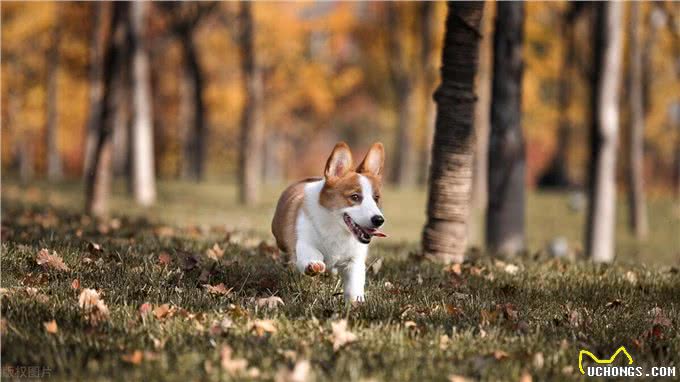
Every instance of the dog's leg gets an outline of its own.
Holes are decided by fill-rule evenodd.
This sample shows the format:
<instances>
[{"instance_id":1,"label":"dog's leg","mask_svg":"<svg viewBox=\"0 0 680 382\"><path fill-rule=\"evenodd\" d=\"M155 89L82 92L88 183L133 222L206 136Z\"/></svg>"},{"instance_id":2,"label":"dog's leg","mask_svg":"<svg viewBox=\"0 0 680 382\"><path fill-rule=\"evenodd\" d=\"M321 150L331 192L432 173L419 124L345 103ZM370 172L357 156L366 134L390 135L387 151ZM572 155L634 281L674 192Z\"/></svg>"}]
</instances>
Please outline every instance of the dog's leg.
<instances>
[{"instance_id":1,"label":"dog's leg","mask_svg":"<svg viewBox=\"0 0 680 382\"><path fill-rule=\"evenodd\" d=\"M301 240L298 240L296 247L296 266L299 271L310 276L315 276L324 272L326 268L322 254L317 249Z\"/></svg>"},{"instance_id":2,"label":"dog's leg","mask_svg":"<svg viewBox=\"0 0 680 382\"><path fill-rule=\"evenodd\" d=\"M364 258L355 258L347 264L344 270L343 278L344 290L344 295L346 300L352 302L358 301L362 303L365 299L364 294L365 279L366 267Z\"/></svg>"}]
</instances>

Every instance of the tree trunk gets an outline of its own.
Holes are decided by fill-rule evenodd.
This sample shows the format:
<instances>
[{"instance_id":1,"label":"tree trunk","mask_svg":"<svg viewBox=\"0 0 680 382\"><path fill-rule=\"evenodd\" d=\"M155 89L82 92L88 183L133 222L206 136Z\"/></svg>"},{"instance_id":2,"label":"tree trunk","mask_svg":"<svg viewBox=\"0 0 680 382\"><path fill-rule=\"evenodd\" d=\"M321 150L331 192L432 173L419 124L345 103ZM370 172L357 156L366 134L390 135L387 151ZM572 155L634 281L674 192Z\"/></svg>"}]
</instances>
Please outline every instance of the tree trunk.
<instances>
[{"instance_id":1,"label":"tree trunk","mask_svg":"<svg viewBox=\"0 0 680 382\"><path fill-rule=\"evenodd\" d=\"M564 43L564 47L561 59L560 78L558 92L558 129L556 141L556 149L548 167L541 175L538 182L539 187L564 189L571 187L573 183L569 174L568 167L569 158L568 154L571 138L571 125L569 117L569 109L571 104L572 82L574 81L572 69L575 63L574 57L576 56L574 31L575 14L580 11L576 9L579 5L570 2L562 19L562 32Z\"/></svg>"},{"instance_id":2,"label":"tree trunk","mask_svg":"<svg viewBox=\"0 0 680 382\"><path fill-rule=\"evenodd\" d=\"M239 150L239 199L242 204L252 205L258 202L261 185L263 138L264 129L262 103L263 95L263 87L262 72L257 62L255 48L255 41L251 3L241 2L240 21L241 32L240 36L242 69L244 80L246 99L242 115L241 132L241 144Z\"/></svg>"},{"instance_id":3,"label":"tree trunk","mask_svg":"<svg viewBox=\"0 0 680 382\"><path fill-rule=\"evenodd\" d=\"M85 209L86 213L96 217L104 217L108 215L108 204L111 190L112 164L112 141L111 137L113 104L112 99L114 74L118 57L120 56L125 37L125 20L128 9L128 3L102 4L107 8L112 7L110 27L111 33L105 30L104 35L109 34L102 57L101 75L102 79L97 81L102 84L100 106L96 118L93 122L96 142L93 149L92 159L85 173ZM108 10L101 14L109 14Z\"/></svg>"},{"instance_id":4,"label":"tree trunk","mask_svg":"<svg viewBox=\"0 0 680 382\"><path fill-rule=\"evenodd\" d=\"M645 121L642 88L642 53L641 38L642 24L640 20L640 2L630 2L630 8L629 51L630 55L629 60L630 69L629 100L630 113L629 124L629 155L628 178L630 228L638 239L645 239L648 233L648 223L644 189L643 161Z\"/></svg>"},{"instance_id":5,"label":"tree trunk","mask_svg":"<svg viewBox=\"0 0 680 382\"><path fill-rule=\"evenodd\" d=\"M93 168L93 164L96 153L98 142L100 118L103 107L103 86L102 82L103 74L103 52L104 46L108 31L113 27L109 24L111 21L111 5L103 3L97 2L93 4L94 10L94 25L90 51L89 74L89 99L88 116L86 130L85 148L83 162L83 179L87 180L88 171Z\"/></svg>"},{"instance_id":6,"label":"tree trunk","mask_svg":"<svg viewBox=\"0 0 680 382\"><path fill-rule=\"evenodd\" d=\"M131 164L131 159L130 96L129 47L126 42L121 48L121 53L118 58L114 74L112 100L114 104L113 127L112 135L113 153L112 161L113 165L113 173L117 176L124 176L128 181L128 191L132 194L132 188L130 180Z\"/></svg>"},{"instance_id":7,"label":"tree trunk","mask_svg":"<svg viewBox=\"0 0 680 382\"><path fill-rule=\"evenodd\" d=\"M60 54L59 49L61 37L61 25L60 14L57 7L55 22L52 32L52 40L50 49L48 50L46 64L47 68L46 101L46 143L47 165L47 176L50 181L57 181L63 179L63 168L58 146L58 75L60 63Z\"/></svg>"},{"instance_id":8,"label":"tree trunk","mask_svg":"<svg viewBox=\"0 0 680 382\"><path fill-rule=\"evenodd\" d=\"M433 96L437 105L437 117L432 152L432 164L430 170L430 182L427 211L428 219L423 232L423 248L425 255L446 262L462 262L467 244L467 224L472 174L472 165L474 145L474 109L476 98L474 92L474 80L477 69L478 50L481 37L480 30L480 23L483 12L484 2L448 3L448 13L442 58L441 83Z\"/></svg>"},{"instance_id":9,"label":"tree trunk","mask_svg":"<svg viewBox=\"0 0 680 382\"><path fill-rule=\"evenodd\" d=\"M194 42L191 29L185 27L180 37L184 56L184 72L183 76L184 90L182 95L185 109L183 112L184 116L183 120L185 135L184 157L182 173L183 178L195 181L202 181L204 174L204 165L206 132L204 120L205 110L202 92L203 86L203 77Z\"/></svg>"},{"instance_id":10,"label":"tree trunk","mask_svg":"<svg viewBox=\"0 0 680 382\"><path fill-rule=\"evenodd\" d=\"M591 114L592 121L589 202L585 249L594 262L610 262L614 259L615 215L616 190L615 185L616 163L616 155L619 125L619 112L618 107L621 67L622 44L621 25L622 3L614 2L596 3L595 29L594 67L591 83L594 91Z\"/></svg>"},{"instance_id":11,"label":"tree trunk","mask_svg":"<svg viewBox=\"0 0 680 382\"><path fill-rule=\"evenodd\" d=\"M132 167L134 196L137 203L143 206L149 206L155 203L156 195L154 160L153 133L149 59L145 39L145 30L147 23L148 2L131 2L130 23L131 28L132 80L131 88L133 93L133 122L132 126L133 160Z\"/></svg>"},{"instance_id":12,"label":"tree trunk","mask_svg":"<svg viewBox=\"0 0 680 382\"><path fill-rule=\"evenodd\" d=\"M420 168L418 180L419 184L426 184L430 163L430 155L432 147L433 134L436 120L436 108L431 96L437 77L436 68L431 59L434 50L434 46L436 18L435 3L430 1L425 1L420 4L421 16L421 66L423 86L424 99L425 105L423 109L425 114L424 121L423 143L421 148L420 161Z\"/></svg>"},{"instance_id":13,"label":"tree trunk","mask_svg":"<svg viewBox=\"0 0 680 382\"><path fill-rule=\"evenodd\" d=\"M34 142L30 133L23 133L18 144L19 148L17 151L19 172L20 182L22 185L26 185L32 181L34 176Z\"/></svg>"},{"instance_id":14,"label":"tree trunk","mask_svg":"<svg viewBox=\"0 0 680 382\"><path fill-rule=\"evenodd\" d=\"M397 7L402 5L398 3L388 3L388 29L389 65L396 97L396 106L398 113L396 131L396 138L393 155L393 161L394 165L391 172L392 181L399 186L407 186L415 184L416 176L414 147L413 142L413 127L416 123L415 118L417 110L417 92L415 86L413 71L408 64L408 59L403 49L403 42L401 30L403 27L399 21L399 12Z\"/></svg>"},{"instance_id":15,"label":"tree trunk","mask_svg":"<svg viewBox=\"0 0 680 382\"><path fill-rule=\"evenodd\" d=\"M490 126L491 84L491 75L493 51L493 14L488 7L492 7L493 3L485 3L486 10L482 20L482 40L480 44L479 62L475 85L477 100L475 107L474 127L476 140L473 162L473 183L471 193L470 234L470 245L484 246L484 231L485 211L487 204L488 145Z\"/></svg>"},{"instance_id":16,"label":"tree trunk","mask_svg":"<svg viewBox=\"0 0 680 382\"><path fill-rule=\"evenodd\" d=\"M522 50L523 46L524 2L498 2L494 38L493 80L492 86L491 121L488 156L488 203L486 219L486 243L489 250L495 253L512 256L525 249L525 147L521 124L521 98L523 66Z\"/></svg>"}]
</instances>

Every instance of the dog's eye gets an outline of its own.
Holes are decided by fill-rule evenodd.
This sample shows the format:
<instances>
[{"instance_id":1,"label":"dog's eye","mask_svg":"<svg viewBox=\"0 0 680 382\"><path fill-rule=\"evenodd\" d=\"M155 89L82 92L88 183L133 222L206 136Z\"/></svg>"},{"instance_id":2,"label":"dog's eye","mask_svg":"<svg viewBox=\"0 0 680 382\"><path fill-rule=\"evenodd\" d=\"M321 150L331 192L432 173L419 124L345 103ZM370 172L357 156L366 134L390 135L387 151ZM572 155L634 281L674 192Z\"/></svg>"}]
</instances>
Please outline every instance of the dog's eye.
<instances>
[{"instance_id":1,"label":"dog's eye","mask_svg":"<svg viewBox=\"0 0 680 382\"><path fill-rule=\"evenodd\" d=\"M377 204L380 200L380 195L374 195L374 200Z\"/></svg>"},{"instance_id":2,"label":"dog's eye","mask_svg":"<svg viewBox=\"0 0 680 382\"><path fill-rule=\"evenodd\" d=\"M350 199L354 202L361 202L362 198L361 194L355 193L350 195Z\"/></svg>"}]
</instances>

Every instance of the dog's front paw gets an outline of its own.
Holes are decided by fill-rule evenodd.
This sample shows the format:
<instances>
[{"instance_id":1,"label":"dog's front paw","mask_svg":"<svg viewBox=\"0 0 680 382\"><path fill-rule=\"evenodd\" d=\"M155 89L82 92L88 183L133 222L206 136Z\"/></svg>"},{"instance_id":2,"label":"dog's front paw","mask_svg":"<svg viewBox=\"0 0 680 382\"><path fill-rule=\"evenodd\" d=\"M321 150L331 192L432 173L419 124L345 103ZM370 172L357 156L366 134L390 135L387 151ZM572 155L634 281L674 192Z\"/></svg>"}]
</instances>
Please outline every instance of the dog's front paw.
<instances>
[{"instance_id":1,"label":"dog's front paw","mask_svg":"<svg viewBox=\"0 0 680 382\"><path fill-rule=\"evenodd\" d=\"M305 274L309 276L315 276L324 273L326 269L325 264L322 262L311 262L306 266L305 270Z\"/></svg>"}]
</instances>

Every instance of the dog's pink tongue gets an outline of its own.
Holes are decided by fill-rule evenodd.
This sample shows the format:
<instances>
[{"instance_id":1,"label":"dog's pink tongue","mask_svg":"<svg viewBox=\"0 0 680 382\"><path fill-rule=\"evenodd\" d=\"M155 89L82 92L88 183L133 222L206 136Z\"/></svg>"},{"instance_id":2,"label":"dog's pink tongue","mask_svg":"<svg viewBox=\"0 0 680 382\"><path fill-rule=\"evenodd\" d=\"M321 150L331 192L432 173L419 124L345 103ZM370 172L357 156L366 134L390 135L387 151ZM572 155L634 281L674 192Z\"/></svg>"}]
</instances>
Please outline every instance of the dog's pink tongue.
<instances>
[{"instance_id":1,"label":"dog's pink tongue","mask_svg":"<svg viewBox=\"0 0 680 382\"><path fill-rule=\"evenodd\" d=\"M387 234L386 234L378 229L374 229L371 233L372 236L383 237L387 237Z\"/></svg>"}]
</instances>

